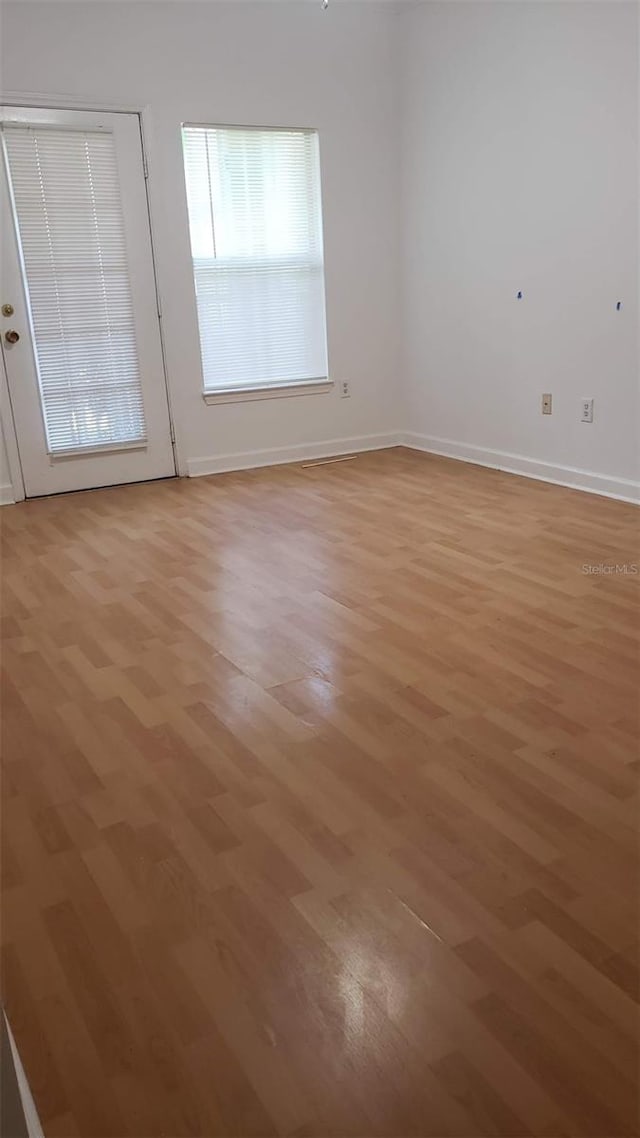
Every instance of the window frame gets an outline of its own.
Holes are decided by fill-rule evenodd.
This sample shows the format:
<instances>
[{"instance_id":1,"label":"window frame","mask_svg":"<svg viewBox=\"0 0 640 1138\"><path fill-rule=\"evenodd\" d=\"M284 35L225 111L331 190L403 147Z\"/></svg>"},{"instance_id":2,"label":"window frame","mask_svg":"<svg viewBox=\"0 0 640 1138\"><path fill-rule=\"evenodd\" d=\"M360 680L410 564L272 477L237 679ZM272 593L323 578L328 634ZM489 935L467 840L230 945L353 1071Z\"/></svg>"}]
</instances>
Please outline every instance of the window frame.
<instances>
[{"instance_id":1,"label":"window frame","mask_svg":"<svg viewBox=\"0 0 640 1138\"><path fill-rule=\"evenodd\" d=\"M201 395L205 404L244 402L266 399L328 393L335 389L335 382L330 376L329 352L328 312L326 294L326 276L322 179L322 163L320 151L320 130L316 127L210 122L188 120L181 123L180 130L182 169L184 181L191 276L194 293L201 377ZM194 261L191 241L183 135L184 130L192 128L206 130L229 130L267 132L294 132L315 134L317 140L318 156L318 189L320 200L320 215L322 227L322 253L325 347L327 366L327 376L309 379L256 382L252 384L233 384L212 388L205 387L202 360L202 347L195 289Z\"/></svg>"}]
</instances>

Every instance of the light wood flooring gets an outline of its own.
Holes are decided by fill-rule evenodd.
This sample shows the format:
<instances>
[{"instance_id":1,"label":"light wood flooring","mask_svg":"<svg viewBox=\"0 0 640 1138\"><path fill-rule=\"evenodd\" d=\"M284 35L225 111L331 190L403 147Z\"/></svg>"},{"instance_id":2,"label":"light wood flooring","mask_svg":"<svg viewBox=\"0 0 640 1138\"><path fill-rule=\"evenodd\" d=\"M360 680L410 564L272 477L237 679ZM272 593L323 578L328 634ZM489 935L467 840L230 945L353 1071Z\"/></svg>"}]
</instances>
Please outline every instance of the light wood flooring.
<instances>
[{"instance_id":1,"label":"light wood flooring","mask_svg":"<svg viewBox=\"0 0 640 1138\"><path fill-rule=\"evenodd\" d=\"M4 809L3 989L7 1010L46 1136L221 1136L600 1136L637 1134L637 850L638 720L639 512L627 504L399 449L305 471L298 466L127 487L25 503L3 510ZM601 564L628 566L627 573L583 572Z\"/></svg>"}]
</instances>

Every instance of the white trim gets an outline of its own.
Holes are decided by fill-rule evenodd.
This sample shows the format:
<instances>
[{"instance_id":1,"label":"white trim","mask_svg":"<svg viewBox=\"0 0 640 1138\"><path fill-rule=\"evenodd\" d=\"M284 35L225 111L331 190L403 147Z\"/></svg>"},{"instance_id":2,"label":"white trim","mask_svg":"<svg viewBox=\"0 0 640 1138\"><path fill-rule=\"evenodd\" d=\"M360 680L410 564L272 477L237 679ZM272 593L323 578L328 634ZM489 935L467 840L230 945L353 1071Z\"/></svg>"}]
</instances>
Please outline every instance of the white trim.
<instances>
[{"instance_id":1,"label":"white trim","mask_svg":"<svg viewBox=\"0 0 640 1138\"><path fill-rule=\"evenodd\" d=\"M567 466L559 466L520 455L484 448L453 440L406 432L403 436L404 445L410 448L526 477L640 505L640 482L601 474Z\"/></svg>"},{"instance_id":2,"label":"white trim","mask_svg":"<svg viewBox=\"0 0 640 1138\"><path fill-rule=\"evenodd\" d=\"M13 107L38 108L46 108L64 110L84 110L101 113L141 113L141 106L137 103L124 103L72 94L32 93L5 91L2 97L2 103Z\"/></svg>"},{"instance_id":3,"label":"white trim","mask_svg":"<svg viewBox=\"0 0 640 1138\"><path fill-rule=\"evenodd\" d=\"M305 461L311 459L335 457L345 454L391 448L402 444L403 434L398 431L348 438L340 438L326 441L265 449L261 451L241 452L192 459L187 461L188 475L192 477Z\"/></svg>"},{"instance_id":4,"label":"white trim","mask_svg":"<svg viewBox=\"0 0 640 1138\"><path fill-rule=\"evenodd\" d=\"M201 393L205 404L213 404L250 401L274 398L290 397L304 395L326 393L334 389L334 382L325 378L319 380L287 382L239 387L221 388L217 390L206 390Z\"/></svg>"},{"instance_id":5,"label":"white trim","mask_svg":"<svg viewBox=\"0 0 640 1138\"><path fill-rule=\"evenodd\" d=\"M157 183L162 179L156 179L154 169L156 158L156 150L154 136L154 122L150 108L146 105L140 107L136 112L139 117L143 162L145 173L145 183L155 290L158 312L159 331L163 365L163 375L167 400L171 436L176 474L183 477L186 473L186 465L183 457L183 443L178 434L174 409L174 400L171 375L169 370L167 350L162 313L165 309L156 244L156 226L155 219L162 211L153 197L157 198Z\"/></svg>"},{"instance_id":6,"label":"white trim","mask_svg":"<svg viewBox=\"0 0 640 1138\"><path fill-rule=\"evenodd\" d=\"M32 1095L7 1016L3 1011L6 1026L23 1110L29 1138L44 1138L43 1132Z\"/></svg>"},{"instance_id":7,"label":"white trim","mask_svg":"<svg viewBox=\"0 0 640 1138\"><path fill-rule=\"evenodd\" d=\"M25 490L17 442L17 438L7 379L3 352L0 347L0 445L4 444L11 484L0 485L0 505L12 504L25 499Z\"/></svg>"}]
</instances>

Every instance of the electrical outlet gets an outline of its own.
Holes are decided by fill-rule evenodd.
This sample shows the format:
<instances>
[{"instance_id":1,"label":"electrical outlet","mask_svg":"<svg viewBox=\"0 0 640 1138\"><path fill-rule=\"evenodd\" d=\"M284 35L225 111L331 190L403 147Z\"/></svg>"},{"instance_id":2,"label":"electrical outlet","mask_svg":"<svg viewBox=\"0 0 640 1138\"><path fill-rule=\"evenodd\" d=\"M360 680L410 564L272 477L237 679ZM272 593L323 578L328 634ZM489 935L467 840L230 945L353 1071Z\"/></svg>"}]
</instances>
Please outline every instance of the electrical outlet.
<instances>
[{"instance_id":1,"label":"electrical outlet","mask_svg":"<svg viewBox=\"0 0 640 1138\"><path fill-rule=\"evenodd\" d=\"M349 380L345 379L340 382L340 394L341 398L346 398L350 397L350 385Z\"/></svg>"},{"instance_id":2,"label":"electrical outlet","mask_svg":"<svg viewBox=\"0 0 640 1138\"><path fill-rule=\"evenodd\" d=\"M542 395L542 414L547 415L552 415L552 397L551 393L546 393Z\"/></svg>"},{"instance_id":3,"label":"electrical outlet","mask_svg":"<svg viewBox=\"0 0 640 1138\"><path fill-rule=\"evenodd\" d=\"M581 422L588 423L593 423L594 402L593 397L589 399L583 399L581 402Z\"/></svg>"}]
</instances>

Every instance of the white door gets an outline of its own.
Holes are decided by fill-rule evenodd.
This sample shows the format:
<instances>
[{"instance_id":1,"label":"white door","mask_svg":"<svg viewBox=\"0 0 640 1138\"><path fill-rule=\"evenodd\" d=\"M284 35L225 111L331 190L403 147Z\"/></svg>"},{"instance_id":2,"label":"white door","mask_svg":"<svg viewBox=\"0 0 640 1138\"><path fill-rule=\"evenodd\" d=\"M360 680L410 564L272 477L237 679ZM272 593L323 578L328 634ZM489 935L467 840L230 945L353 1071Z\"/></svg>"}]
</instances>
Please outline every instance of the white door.
<instances>
[{"instance_id":1,"label":"white door","mask_svg":"<svg viewBox=\"0 0 640 1138\"><path fill-rule=\"evenodd\" d=\"M0 332L26 495L34 496L175 475L159 327L139 120L137 115L2 107L0 119L3 151L2 266Z\"/></svg>"}]
</instances>

